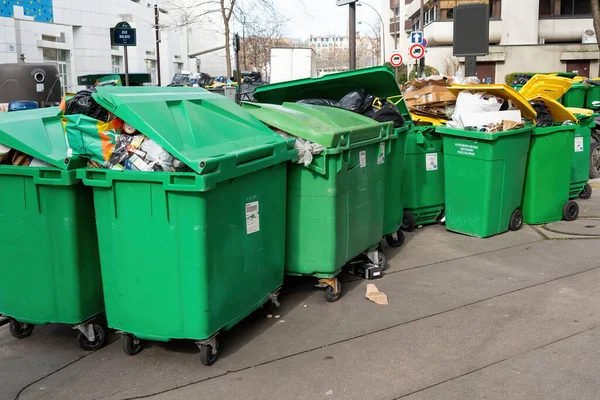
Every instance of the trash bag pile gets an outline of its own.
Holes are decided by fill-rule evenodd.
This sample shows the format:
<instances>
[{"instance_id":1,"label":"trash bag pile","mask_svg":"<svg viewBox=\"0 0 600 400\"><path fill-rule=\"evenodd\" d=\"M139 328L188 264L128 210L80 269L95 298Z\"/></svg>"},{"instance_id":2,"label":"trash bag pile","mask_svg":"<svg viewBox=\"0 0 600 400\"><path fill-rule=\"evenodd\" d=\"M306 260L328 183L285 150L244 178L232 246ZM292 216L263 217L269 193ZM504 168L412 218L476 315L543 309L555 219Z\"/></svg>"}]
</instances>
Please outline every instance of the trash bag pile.
<instances>
[{"instance_id":1,"label":"trash bag pile","mask_svg":"<svg viewBox=\"0 0 600 400\"><path fill-rule=\"evenodd\" d=\"M530 103L536 112L537 113L536 124L539 127L544 127L553 126L555 122L552 116L550 111L543 101L531 101Z\"/></svg>"},{"instance_id":2,"label":"trash bag pile","mask_svg":"<svg viewBox=\"0 0 600 400\"><path fill-rule=\"evenodd\" d=\"M512 83L513 84L524 85L528 83L532 76L523 74L520 74L516 75Z\"/></svg>"},{"instance_id":3,"label":"trash bag pile","mask_svg":"<svg viewBox=\"0 0 600 400\"><path fill-rule=\"evenodd\" d=\"M380 122L393 122L395 128L403 126L405 121L392 99L384 98L379 98L373 95L367 93L366 89L359 89L350 92L343 97L338 101L328 99L314 98L299 100L297 103L341 108L350 111L366 116Z\"/></svg>"},{"instance_id":4,"label":"trash bag pile","mask_svg":"<svg viewBox=\"0 0 600 400\"><path fill-rule=\"evenodd\" d=\"M103 122L107 122L109 114L107 110L102 107L93 99L92 94L96 92L95 87L91 86L77 93L72 97L66 101L66 107L64 111L64 115L72 115L81 114Z\"/></svg>"}]
</instances>

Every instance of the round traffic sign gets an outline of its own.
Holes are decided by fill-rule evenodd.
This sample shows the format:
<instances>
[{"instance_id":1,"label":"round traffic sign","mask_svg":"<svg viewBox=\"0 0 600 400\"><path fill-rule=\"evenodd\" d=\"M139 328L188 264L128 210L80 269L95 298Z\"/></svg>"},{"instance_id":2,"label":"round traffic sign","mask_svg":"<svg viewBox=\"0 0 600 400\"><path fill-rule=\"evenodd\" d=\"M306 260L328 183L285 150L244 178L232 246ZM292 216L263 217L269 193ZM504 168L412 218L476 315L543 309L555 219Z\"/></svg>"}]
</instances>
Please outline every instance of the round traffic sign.
<instances>
[{"instance_id":1,"label":"round traffic sign","mask_svg":"<svg viewBox=\"0 0 600 400\"><path fill-rule=\"evenodd\" d=\"M423 47L427 47L428 46L428 42L427 39L423 38L421 44Z\"/></svg>"},{"instance_id":2,"label":"round traffic sign","mask_svg":"<svg viewBox=\"0 0 600 400\"><path fill-rule=\"evenodd\" d=\"M413 44L410 48L409 52L411 57L415 59L421 59L425 54L425 49L423 45L419 44Z\"/></svg>"},{"instance_id":3,"label":"round traffic sign","mask_svg":"<svg viewBox=\"0 0 600 400\"><path fill-rule=\"evenodd\" d=\"M390 62L393 67L398 67L402 65L403 63L403 59L400 53L393 53L390 58Z\"/></svg>"}]
</instances>

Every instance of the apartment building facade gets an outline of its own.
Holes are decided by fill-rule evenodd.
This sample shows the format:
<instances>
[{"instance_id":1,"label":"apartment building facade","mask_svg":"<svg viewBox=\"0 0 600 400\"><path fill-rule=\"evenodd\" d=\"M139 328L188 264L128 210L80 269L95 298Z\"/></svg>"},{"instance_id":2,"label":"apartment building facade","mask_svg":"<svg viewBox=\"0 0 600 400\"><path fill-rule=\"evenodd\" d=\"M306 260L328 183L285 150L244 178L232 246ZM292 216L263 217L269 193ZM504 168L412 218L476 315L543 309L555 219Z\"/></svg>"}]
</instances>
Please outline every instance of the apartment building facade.
<instances>
[{"instance_id":1,"label":"apartment building facade","mask_svg":"<svg viewBox=\"0 0 600 400\"><path fill-rule=\"evenodd\" d=\"M457 65L462 65L465 59L452 57L453 28L453 8L459 4L488 2L490 13L490 30L489 35L490 55L478 57L478 76L490 82L503 82L506 75L513 72L573 72L590 77L598 77L599 55L591 13L591 0L424 0L424 21L420 20L421 0L386 0L390 19L388 41L392 43L396 40L401 43L400 48L408 61L408 34L415 30L423 30L429 44L426 55L426 64L434 67L442 73L453 74Z\"/></svg>"},{"instance_id":2,"label":"apartment building facade","mask_svg":"<svg viewBox=\"0 0 600 400\"><path fill-rule=\"evenodd\" d=\"M129 22L131 26L137 29L137 46L129 48L129 72L146 72L151 74L154 83L158 83L158 70L156 49L154 1L146 0L26 0L2 0L0 4L0 63L55 63L60 71L63 91L74 91L82 88L77 85L77 76L95 73L124 73L125 68L123 47L112 47L110 41L110 28L122 21ZM187 54L207 48L214 48L216 43L224 43L223 35L215 33L216 29L180 26L174 14L162 9L160 13L161 41L160 45L161 65L161 79L163 85L169 84L174 74L182 71L207 72L213 75L226 74L224 50L204 55L197 59L190 59Z\"/></svg>"}]
</instances>

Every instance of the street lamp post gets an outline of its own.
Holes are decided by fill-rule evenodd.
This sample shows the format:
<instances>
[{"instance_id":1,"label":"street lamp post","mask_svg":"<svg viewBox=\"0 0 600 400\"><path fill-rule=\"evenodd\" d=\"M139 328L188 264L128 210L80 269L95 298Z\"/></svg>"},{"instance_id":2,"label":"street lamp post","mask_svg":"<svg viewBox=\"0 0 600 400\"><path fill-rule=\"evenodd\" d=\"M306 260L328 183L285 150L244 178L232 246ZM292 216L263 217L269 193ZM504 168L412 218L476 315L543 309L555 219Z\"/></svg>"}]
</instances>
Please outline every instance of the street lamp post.
<instances>
[{"instance_id":1,"label":"street lamp post","mask_svg":"<svg viewBox=\"0 0 600 400\"><path fill-rule=\"evenodd\" d=\"M380 20L381 24L382 33L381 37L383 54L382 57L382 64L385 64L386 53L385 44L385 33L384 22L382 17L380 13L372 6L366 3L357 2L356 4L359 6L366 6L372 9L378 16Z\"/></svg>"},{"instance_id":2,"label":"street lamp post","mask_svg":"<svg viewBox=\"0 0 600 400\"><path fill-rule=\"evenodd\" d=\"M379 38L379 32L370 24L364 21L359 21L358 24L364 24L369 26L373 31L375 35L376 41L377 45L378 44ZM376 45L376 51L379 52L379 47L380 46ZM373 65L377 65L375 63L375 61ZM383 62L382 64L384 64Z\"/></svg>"}]
</instances>

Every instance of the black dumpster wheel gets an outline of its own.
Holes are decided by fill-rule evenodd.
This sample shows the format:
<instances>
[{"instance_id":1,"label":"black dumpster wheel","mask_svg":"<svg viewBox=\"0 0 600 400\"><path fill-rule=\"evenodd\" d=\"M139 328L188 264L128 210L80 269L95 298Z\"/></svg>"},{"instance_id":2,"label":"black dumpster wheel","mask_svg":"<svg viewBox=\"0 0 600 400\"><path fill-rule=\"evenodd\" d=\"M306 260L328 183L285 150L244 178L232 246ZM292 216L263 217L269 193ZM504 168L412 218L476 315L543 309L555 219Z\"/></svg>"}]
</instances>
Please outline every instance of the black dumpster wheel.
<instances>
[{"instance_id":1,"label":"black dumpster wheel","mask_svg":"<svg viewBox=\"0 0 600 400\"><path fill-rule=\"evenodd\" d=\"M105 344L106 334L104 329L101 325L97 324L93 324L93 327L95 339L92 343L87 338L83 333L79 332L77 338L79 345L83 350L90 351L98 350Z\"/></svg>"},{"instance_id":2,"label":"black dumpster wheel","mask_svg":"<svg viewBox=\"0 0 600 400\"><path fill-rule=\"evenodd\" d=\"M142 349L142 342L138 339L136 339L133 335L129 334L125 334L123 337L123 349L126 354L132 356L139 354Z\"/></svg>"},{"instance_id":3,"label":"black dumpster wheel","mask_svg":"<svg viewBox=\"0 0 600 400\"><path fill-rule=\"evenodd\" d=\"M23 339L29 337L32 333L34 329L34 325L21 323L15 320L16 319L11 319L9 323L9 330L12 336L19 339Z\"/></svg>"},{"instance_id":4,"label":"black dumpster wheel","mask_svg":"<svg viewBox=\"0 0 600 400\"><path fill-rule=\"evenodd\" d=\"M564 206L563 211L563 216L564 220L569 221L573 221L577 219L578 217L579 212L579 208L578 204L574 201L570 201Z\"/></svg>"},{"instance_id":5,"label":"black dumpster wheel","mask_svg":"<svg viewBox=\"0 0 600 400\"><path fill-rule=\"evenodd\" d=\"M203 345L200 346L200 356L202 364L206 366L212 366L216 362L220 354L218 342L215 338L215 343L216 345L214 350L213 346L209 344Z\"/></svg>"},{"instance_id":6,"label":"black dumpster wheel","mask_svg":"<svg viewBox=\"0 0 600 400\"><path fill-rule=\"evenodd\" d=\"M510 219L509 228L512 231L517 231L521 229L523 225L523 215L521 210L517 209L512 214Z\"/></svg>"},{"instance_id":7,"label":"black dumpster wheel","mask_svg":"<svg viewBox=\"0 0 600 400\"><path fill-rule=\"evenodd\" d=\"M327 302L335 302L340 299L342 292L342 286L338 279L337 287L338 285L338 292L336 295L334 292L334 288L331 286L327 286L324 293L324 297Z\"/></svg>"},{"instance_id":8,"label":"black dumpster wheel","mask_svg":"<svg viewBox=\"0 0 600 400\"><path fill-rule=\"evenodd\" d=\"M405 211L403 217L403 222L402 227L401 229L408 232L412 232L415 229L416 223L414 215L411 212Z\"/></svg>"},{"instance_id":9,"label":"black dumpster wheel","mask_svg":"<svg viewBox=\"0 0 600 400\"><path fill-rule=\"evenodd\" d=\"M582 191L579 195L579 198L587 200L588 199L591 197L593 190L590 184L589 185L587 182Z\"/></svg>"},{"instance_id":10,"label":"black dumpster wheel","mask_svg":"<svg viewBox=\"0 0 600 400\"><path fill-rule=\"evenodd\" d=\"M405 236L402 230L398 230L395 234L389 235L386 236L386 240L387 244L391 247L397 248L402 246L403 245L405 240ZM396 237L393 236L395 235Z\"/></svg>"}]
</instances>

